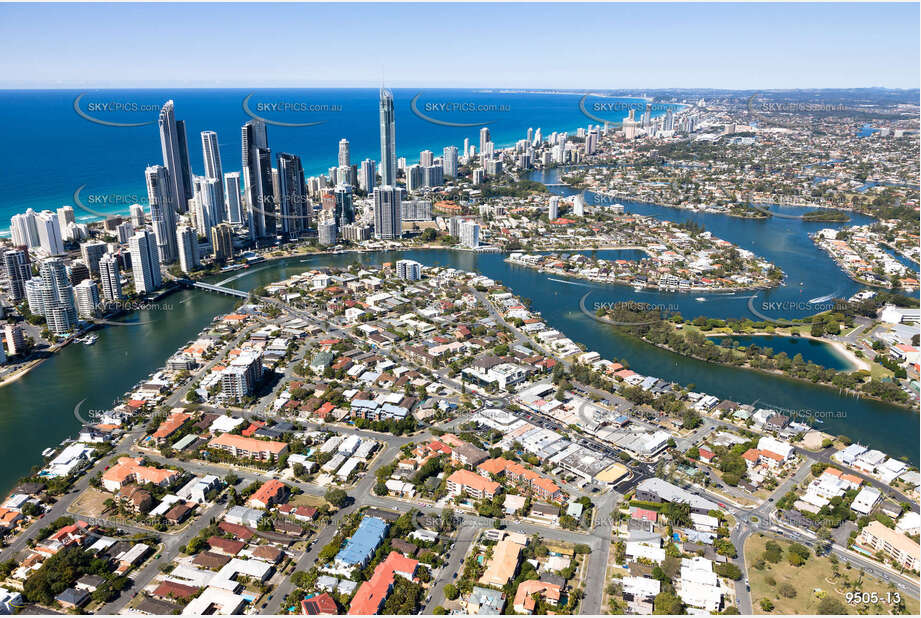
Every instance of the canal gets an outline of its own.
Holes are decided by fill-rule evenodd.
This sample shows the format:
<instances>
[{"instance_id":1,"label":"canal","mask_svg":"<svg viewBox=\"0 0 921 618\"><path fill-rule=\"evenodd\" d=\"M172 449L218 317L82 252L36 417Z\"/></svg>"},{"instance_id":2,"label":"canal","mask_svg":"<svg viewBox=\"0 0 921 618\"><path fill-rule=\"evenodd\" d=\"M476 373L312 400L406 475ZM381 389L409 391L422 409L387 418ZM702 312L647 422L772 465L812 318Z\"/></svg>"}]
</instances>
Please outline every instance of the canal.
<instances>
[{"instance_id":1,"label":"canal","mask_svg":"<svg viewBox=\"0 0 921 618\"><path fill-rule=\"evenodd\" d=\"M430 266L440 265L478 272L508 285L515 293L530 299L532 309L541 312L548 324L609 359L624 359L639 373L658 376L737 402L794 411L824 421L820 428L832 434L842 434L918 465L918 413L891 405L856 399L831 388L741 369L717 366L667 352L617 332L580 312L579 299L589 290L593 291L586 303L638 301L673 307L686 317L751 317L746 304L751 293L703 295L705 302L696 301L697 294L637 292L628 287L586 283L548 275L506 263L502 254L484 254L447 250L326 255L261 264L239 273L215 277L212 282L229 280L226 285L240 289L251 289L321 265L345 266L356 261L371 265L406 257ZM42 464L41 451L76 433L80 426L73 409L82 401L82 411L110 409L112 402L160 367L181 346L212 321L215 316L233 309L236 299L196 290L183 290L123 319L124 325L103 328L95 345L72 344L14 383L0 388L0 488L4 493L33 466ZM770 314L779 318L797 317L821 311L821 304L808 301L830 294L845 298L859 289L808 238L809 231L834 224L775 219L751 220L624 202L628 211L675 221L695 220L716 235L767 258L788 274L784 285L757 295L784 309ZM597 257L614 257L616 252L597 251Z\"/></svg>"}]
</instances>

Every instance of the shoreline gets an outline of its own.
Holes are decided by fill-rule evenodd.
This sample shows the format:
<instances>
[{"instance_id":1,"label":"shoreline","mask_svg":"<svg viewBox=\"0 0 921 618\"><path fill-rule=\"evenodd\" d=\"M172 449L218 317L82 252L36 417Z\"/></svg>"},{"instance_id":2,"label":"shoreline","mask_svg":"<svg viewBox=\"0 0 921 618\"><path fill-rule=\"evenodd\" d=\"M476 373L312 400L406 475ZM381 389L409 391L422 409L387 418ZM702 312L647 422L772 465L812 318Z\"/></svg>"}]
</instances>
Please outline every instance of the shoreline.
<instances>
[{"instance_id":1,"label":"shoreline","mask_svg":"<svg viewBox=\"0 0 921 618\"><path fill-rule=\"evenodd\" d=\"M706 359L693 355L683 354L665 345L654 343L642 337L630 335L650 345L670 352L685 358L690 358L698 361L723 367L739 369L792 380L816 386L835 390L844 393L857 399L871 400L903 409L907 411L917 411L916 406L911 402L899 402L886 400L866 394L862 391L838 387L824 382L814 382L806 378L789 375L779 370L757 368L746 365L732 365Z\"/></svg>"},{"instance_id":2,"label":"shoreline","mask_svg":"<svg viewBox=\"0 0 921 618\"><path fill-rule=\"evenodd\" d=\"M848 361L852 366L851 371L863 370L869 372L872 366L865 360L858 357L850 350L840 342L820 337L815 337L807 333L801 333L797 335L787 334L782 334L775 332L759 331L740 333L741 332L724 333L718 333L718 335L704 335L708 337L715 336L739 337L756 336L780 337L792 339L805 339L819 342L831 346L842 357Z\"/></svg>"},{"instance_id":3,"label":"shoreline","mask_svg":"<svg viewBox=\"0 0 921 618\"><path fill-rule=\"evenodd\" d=\"M733 288L717 287L661 288L657 285L642 285L643 290L652 290L658 292L669 293L708 293L721 294L739 292L767 290L778 286L776 285L735 287ZM597 279L587 276L558 269L541 267L505 258L504 262L544 273L603 284L615 285L626 287L636 288L637 284L608 279ZM644 250L638 247L604 247L596 250ZM589 249L574 249L574 251L584 251Z\"/></svg>"}]
</instances>

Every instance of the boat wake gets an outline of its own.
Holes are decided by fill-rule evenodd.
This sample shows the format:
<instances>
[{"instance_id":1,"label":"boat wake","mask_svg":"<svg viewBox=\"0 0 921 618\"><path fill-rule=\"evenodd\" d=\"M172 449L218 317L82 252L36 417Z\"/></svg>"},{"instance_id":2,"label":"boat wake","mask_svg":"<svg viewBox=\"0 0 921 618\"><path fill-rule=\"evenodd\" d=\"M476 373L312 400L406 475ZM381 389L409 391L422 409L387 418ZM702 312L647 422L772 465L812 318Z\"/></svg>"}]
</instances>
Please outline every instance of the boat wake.
<instances>
[{"instance_id":1,"label":"boat wake","mask_svg":"<svg viewBox=\"0 0 921 618\"><path fill-rule=\"evenodd\" d=\"M548 280L551 281L572 285L583 287L594 287L590 285L583 283L571 281L561 280L563 279L549 278L548 276Z\"/></svg>"},{"instance_id":2,"label":"boat wake","mask_svg":"<svg viewBox=\"0 0 921 618\"><path fill-rule=\"evenodd\" d=\"M829 294L811 299L807 302L810 304L813 304L826 302L834 298L838 294L838 290Z\"/></svg>"}]
</instances>

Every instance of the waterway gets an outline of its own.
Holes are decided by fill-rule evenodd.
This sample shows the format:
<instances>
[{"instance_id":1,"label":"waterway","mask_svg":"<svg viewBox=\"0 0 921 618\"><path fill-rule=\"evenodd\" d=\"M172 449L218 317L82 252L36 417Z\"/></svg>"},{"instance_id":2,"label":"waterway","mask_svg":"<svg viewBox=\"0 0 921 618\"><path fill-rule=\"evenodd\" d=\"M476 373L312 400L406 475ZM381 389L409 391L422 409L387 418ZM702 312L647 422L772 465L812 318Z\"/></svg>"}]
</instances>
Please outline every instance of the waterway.
<instances>
[{"instance_id":1,"label":"waterway","mask_svg":"<svg viewBox=\"0 0 921 618\"><path fill-rule=\"evenodd\" d=\"M807 362L811 362L830 369L843 370L849 370L853 368L852 364L829 344L808 338L771 335L718 335L707 337L720 345L727 339L731 340L735 345L746 347L754 345L764 350L769 348L773 354L785 353L791 359L798 354Z\"/></svg>"},{"instance_id":2,"label":"waterway","mask_svg":"<svg viewBox=\"0 0 921 618\"><path fill-rule=\"evenodd\" d=\"M751 317L747 303L751 293L703 294L704 303L694 299L702 295L635 290L629 287L597 284L548 275L506 263L502 254L476 254L468 251L432 250L403 252L327 255L262 264L237 275L226 285L247 290L323 265L345 266L355 261L370 265L405 257L430 265L440 265L478 272L508 285L515 293L531 300L533 309L541 312L548 324L609 359L625 359L636 372L662 377L737 402L792 411L823 420L822 430L844 435L918 465L918 413L897 406L845 396L835 389L737 368L723 367L669 353L617 332L580 312L579 300L589 289L588 308L596 303L633 301L655 304L689 317ZM73 409L83 400L82 410L103 410L142 379L160 368L174 351L204 328L216 315L232 310L237 299L190 289L167 297L159 305L124 318L133 324L103 329L95 346L71 345L14 383L0 388L0 494L6 491L34 465L42 464L41 451L76 433L80 426ZM771 260L788 275L783 286L756 293L758 310L775 318L801 317L825 309L824 305L808 301L831 294L847 298L859 289L807 236L816 229L848 224L822 223L776 218L753 220L623 201L628 211L677 222L694 220L716 235ZM585 252L609 259L623 257L622 252ZM868 216L852 215L855 224L870 222ZM545 182L557 182L558 173L541 177ZM553 191L570 193L564 186ZM229 278L222 274L214 282Z\"/></svg>"}]
</instances>

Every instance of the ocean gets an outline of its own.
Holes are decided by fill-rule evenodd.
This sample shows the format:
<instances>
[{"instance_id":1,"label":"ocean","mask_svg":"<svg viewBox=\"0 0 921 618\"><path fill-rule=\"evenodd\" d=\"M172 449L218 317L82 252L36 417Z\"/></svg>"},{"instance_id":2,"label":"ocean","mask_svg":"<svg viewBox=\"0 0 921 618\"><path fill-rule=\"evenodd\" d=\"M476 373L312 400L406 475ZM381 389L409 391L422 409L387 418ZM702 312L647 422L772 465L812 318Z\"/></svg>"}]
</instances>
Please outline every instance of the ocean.
<instances>
[{"instance_id":1,"label":"ocean","mask_svg":"<svg viewBox=\"0 0 921 618\"><path fill-rule=\"evenodd\" d=\"M186 123L192 172L203 174L200 132L207 130L217 131L224 173L241 169L241 126L252 117L244 110L268 120L268 140L273 153L286 152L298 155L308 176L324 173L337 164L338 143L342 137L350 140L352 165L367 158L379 161L378 89L291 89L277 90L204 89L150 90L95 90L1 91L0 100L7 122L7 146L0 155L0 231L8 233L10 216L32 207L35 211L73 205L81 222L100 218L79 209L73 195L81 186L80 201L96 212L107 214L127 213L130 203L146 203L144 167L162 162L156 117L161 104L170 99L175 101L176 118ZM464 137L479 148L479 130L486 125L496 146L508 146L526 137L528 128L541 128L544 138L553 131L574 132L603 118L615 123L625 118L630 107L642 110L644 99L604 98L576 93L394 89L397 155L414 164L424 148L440 156L444 147L452 144L462 150ZM665 113L663 105L654 105L653 116Z\"/></svg>"}]
</instances>

